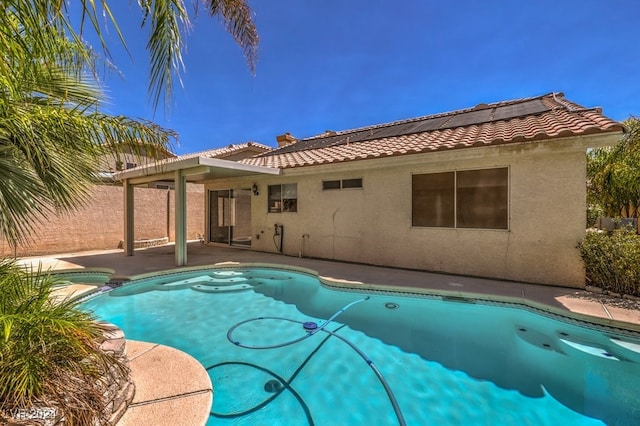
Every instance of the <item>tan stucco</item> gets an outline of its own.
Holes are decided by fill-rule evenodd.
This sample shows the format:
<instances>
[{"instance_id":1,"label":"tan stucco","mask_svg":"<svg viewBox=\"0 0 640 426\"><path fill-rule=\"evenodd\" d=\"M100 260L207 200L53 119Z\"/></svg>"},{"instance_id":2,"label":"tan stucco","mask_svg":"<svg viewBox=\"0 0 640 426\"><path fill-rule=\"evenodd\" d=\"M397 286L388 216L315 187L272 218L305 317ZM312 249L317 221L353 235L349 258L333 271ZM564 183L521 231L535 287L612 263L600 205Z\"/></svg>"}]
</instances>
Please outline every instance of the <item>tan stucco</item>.
<instances>
[{"instance_id":1,"label":"tan stucco","mask_svg":"<svg viewBox=\"0 0 640 426\"><path fill-rule=\"evenodd\" d=\"M584 272L576 245L583 238L586 225L586 151L588 147L615 143L620 134L609 134L475 148L285 169L280 176L220 180L207 184L206 189L249 188L255 182L260 189L260 195L252 197L252 249L274 252L273 226L276 222L284 226L284 253L372 264L576 287L584 287ZM411 226L411 174L498 167L509 167L510 185L509 230L493 230L417 228ZM298 193L298 213L267 213L267 185L297 183ZM343 179L363 177L363 189L322 191L322 180Z\"/></svg>"},{"instance_id":2,"label":"tan stucco","mask_svg":"<svg viewBox=\"0 0 640 426\"><path fill-rule=\"evenodd\" d=\"M0 256L32 256L42 254L60 253L104 249L117 249L123 238L124 224L123 185L96 185L92 190L90 201L87 205L78 209L71 215L59 215L48 217L46 222L36 230L35 239L29 244L20 245L14 250L5 239L0 237ZM150 241L167 237L171 241L175 241L175 230L174 207L175 191L141 187L136 187L134 191L135 207L135 221L133 233L137 242L143 240ZM204 187L199 184L188 184L187 189L187 238L193 240L204 232Z\"/></svg>"}]
</instances>

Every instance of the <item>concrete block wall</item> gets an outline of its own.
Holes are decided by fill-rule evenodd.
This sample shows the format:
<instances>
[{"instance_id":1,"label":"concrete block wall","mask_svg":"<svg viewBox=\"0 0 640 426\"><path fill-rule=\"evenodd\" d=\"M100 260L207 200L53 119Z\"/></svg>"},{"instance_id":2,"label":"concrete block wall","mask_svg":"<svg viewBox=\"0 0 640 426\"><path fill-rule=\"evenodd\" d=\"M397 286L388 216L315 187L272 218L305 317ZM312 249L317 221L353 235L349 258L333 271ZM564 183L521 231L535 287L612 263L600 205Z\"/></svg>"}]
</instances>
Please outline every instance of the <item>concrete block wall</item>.
<instances>
[{"instance_id":1,"label":"concrete block wall","mask_svg":"<svg viewBox=\"0 0 640 426\"><path fill-rule=\"evenodd\" d=\"M71 214L47 218L34 235L32 244L17 247L15 252L0 235L0 256L26 256L117 248L124 235L123 187L100 185L94 188L91 197L86 206ZM135 235L136 240L161 238L168 237L171 242L175 237L173 217L175 195L173 190L140 187L135 189L134 197ZM188 213L187 234L188 239L197 239L198 234L204 233L204 189L199 185L188 185L187 192Z\"/></svg>"},{"instance_id":2,"label":"concrete block wall","mask_svg":"<svg viewBox=\"0 0 640 426\"><path fill-rule=\"evenodd\" d=\"M203 185L187 184L187 239L197 239L199 234L204 236L205 220L205 194ZM175 191L171 190L170 194L168 229L167 235L170 241L175 241Z\"/></svg>"}]
</instances>

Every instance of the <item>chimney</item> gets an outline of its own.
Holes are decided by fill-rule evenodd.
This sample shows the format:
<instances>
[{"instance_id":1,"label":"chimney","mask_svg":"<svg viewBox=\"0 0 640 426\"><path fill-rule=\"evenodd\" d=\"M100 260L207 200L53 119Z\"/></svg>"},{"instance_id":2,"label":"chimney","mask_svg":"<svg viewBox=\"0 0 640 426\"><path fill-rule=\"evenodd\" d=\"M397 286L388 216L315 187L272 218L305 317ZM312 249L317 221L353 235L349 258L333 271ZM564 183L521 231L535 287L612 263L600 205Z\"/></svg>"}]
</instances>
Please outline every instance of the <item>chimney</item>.
<instances>
[{"instance_id":1,"label":"chimney","mask_svg":"<svg viewBox=\"0 0 640 426\"><path fill-rule=\"evenodd\" d=\"M285 134L277 136L276 138L278 145L278 147L282 147L296 142L296 138L292 136L289 132L285 133Z\"/></svg>"}]
</instances>

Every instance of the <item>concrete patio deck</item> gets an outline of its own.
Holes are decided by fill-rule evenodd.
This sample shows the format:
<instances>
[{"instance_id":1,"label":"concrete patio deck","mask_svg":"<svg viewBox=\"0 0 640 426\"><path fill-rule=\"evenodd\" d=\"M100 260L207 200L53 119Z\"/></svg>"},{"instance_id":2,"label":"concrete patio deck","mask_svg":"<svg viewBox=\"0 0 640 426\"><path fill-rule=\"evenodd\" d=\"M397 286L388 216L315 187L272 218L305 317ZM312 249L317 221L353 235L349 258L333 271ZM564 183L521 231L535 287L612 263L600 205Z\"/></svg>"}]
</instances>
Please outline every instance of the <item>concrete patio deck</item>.
<instances>
[{"instance_id":1,"label":"concrete patio deck","mask_svg":"<svg viewBox=\"0 0 640 426\"><path fill-rule=\"evenodd\" d=\"M210 265L227 262L246 263L269 263L296 266L317 271L320 276L363 284L452 292L514 298L562 310L629 324L633 328L640 325L640 300L608 296L573 288L559 287L425 272L288 256L280 254L257 252L245 249L203 245L198 242L189 242L188 247L188 267ZM56 270L72 268L108 268L114 270L114 277L123 279L142 274L172 269L183 269L174 267L174 246L168 245L136 250L134 256L124 256L122 249L62 254L21 258L20 263L37 265L40 261L44 269L51 268Z\"/></svg>"},{"instance_id":2,"label":"concrete patio deck","mask_svg":"<svg viewBox=\"0 0 640 426\"><path fill-rule=\"evenodd\" d=\"M188 267L229 263L267 263L295 266L317 271L319 275L357 287L380 286L430 292L447 292L459 295L481 295L485 297L506 298L544 309L591 317L597 322L619 326L640 332L640 300L628 298L613 297L577 289L433 273L287 256L226 247L201 245L198 241L188 244ZM140 424L143 419L153 419L154 425L190 425L207 421L213 391L206 371L190 356L168 348L142 342L127 342L127 348L131 344L131 368L137 390L133 403L120 421L120 425ZM171 269L185 269L174 267L174 246L165 246L136 250L134 256L124 256L122 250L97 251L25 258L20 259L21 263L38 265L56 270L72 268L109 268L114 270L114 278L126 279L137 275ZM168 366L178 371L183 368L189 374L176 374L168 383L165 371ZM66 291L78 294L94 287L88 286L69 286ZM139 354L149 353L146 358Z\"/></svg>"}]
</instances>

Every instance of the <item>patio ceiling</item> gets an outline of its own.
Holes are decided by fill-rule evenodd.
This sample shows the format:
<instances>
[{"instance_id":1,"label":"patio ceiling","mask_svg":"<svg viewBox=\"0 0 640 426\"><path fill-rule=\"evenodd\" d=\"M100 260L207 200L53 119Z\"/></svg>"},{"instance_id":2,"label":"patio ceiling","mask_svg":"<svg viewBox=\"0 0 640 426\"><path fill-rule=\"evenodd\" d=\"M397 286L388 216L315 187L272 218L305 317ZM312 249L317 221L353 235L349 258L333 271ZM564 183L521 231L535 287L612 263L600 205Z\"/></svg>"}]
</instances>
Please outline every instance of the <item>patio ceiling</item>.
<instances>
[{"instance_id":1,"label":"patio ceiling","mask_svg":"<svg viewBox=\"0 0 640 426\"><path fill-rule=\"evenodd\" d=\"M193 157L182 159L172 159L159 162L146 166L142 166L116 173L114 177L118 180L127 180L129 184L136 185L159 181L173 181L175 177L175 172L181 169L181 174L186 177L187 182L201 183L212 179L247 176L263 174L278 175L282 172L277 168L244 164L233 161L202 157Z\"/></svg>"}]
</instances>

